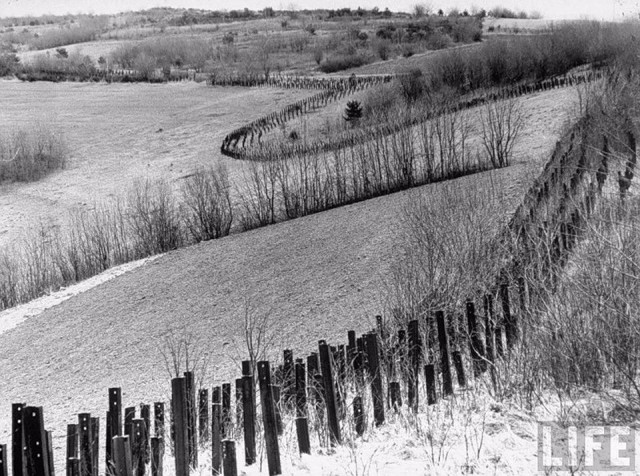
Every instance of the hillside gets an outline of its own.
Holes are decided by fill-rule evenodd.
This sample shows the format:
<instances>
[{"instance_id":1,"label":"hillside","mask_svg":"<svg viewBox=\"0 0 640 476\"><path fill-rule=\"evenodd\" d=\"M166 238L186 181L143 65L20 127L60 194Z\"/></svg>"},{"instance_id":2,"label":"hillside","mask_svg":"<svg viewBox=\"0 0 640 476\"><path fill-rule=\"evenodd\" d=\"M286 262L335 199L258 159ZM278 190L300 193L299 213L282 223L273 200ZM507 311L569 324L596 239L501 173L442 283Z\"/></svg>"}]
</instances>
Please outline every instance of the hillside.
<instances>
[{"instance_id":1,"label":"hillside","mask_svg":"<svg viewBox=\"0 0 640 476\"><path fill-rule=\"evenodd\" d=\"M0 344L9 358L0 361L0 371L12 385L1 388L0 397L4 402L22 401L45 406L47 427L54 429L54 448L64 447L63 427L78 411L102 412L108 386L122 386L126 403L168 398L168 378L160 352L166 332L186 329L206 343L211 360L210 375L216 382L231 377L235 370L233 361L244 356L239 344L246 305L255 306L258 313L270 312L270 320L277 329L277 348L291 347L296 353L313 349L319 338L336 339L352 328L360 332L371 327L371 317L385 310L385 288L405 230L401 211L419 195L437 194L442 184L435 184L360 203L169 253L135 270L70 299L0 335ZM471 182L483 187L500 187L507 195L506 215L515 207L539 167L547 160L565 123L573 98L572 90L559 90L531 97L527 115L532 126L516 152L516 165L505 169L463 178L455 182L462 188ZM9 434L9 422L4 415L0 421L0 440Z\"/></svg>"}]
</instances>

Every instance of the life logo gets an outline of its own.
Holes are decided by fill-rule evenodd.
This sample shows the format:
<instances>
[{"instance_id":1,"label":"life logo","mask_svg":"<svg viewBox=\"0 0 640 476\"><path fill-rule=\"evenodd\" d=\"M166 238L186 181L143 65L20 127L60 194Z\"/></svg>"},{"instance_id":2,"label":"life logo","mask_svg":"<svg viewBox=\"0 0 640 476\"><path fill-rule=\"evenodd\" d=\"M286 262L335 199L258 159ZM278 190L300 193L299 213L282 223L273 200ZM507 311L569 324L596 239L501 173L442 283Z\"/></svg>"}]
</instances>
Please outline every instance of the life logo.
<instances>
[{"instance_id":1,"label":"life logo","mask_svg":"<svg viewBox=\"0 0 640 476\"><path fill-rule=\"evenodd\" d=\"M640 450L640 439L637 434L640 429L630 426L580 425L561 425L556 422L538 422L538 469L543 472L556 471L567 471L573 474L577 471L582 472L636 472L637 455Z\"/></svg>"}]
</instances>

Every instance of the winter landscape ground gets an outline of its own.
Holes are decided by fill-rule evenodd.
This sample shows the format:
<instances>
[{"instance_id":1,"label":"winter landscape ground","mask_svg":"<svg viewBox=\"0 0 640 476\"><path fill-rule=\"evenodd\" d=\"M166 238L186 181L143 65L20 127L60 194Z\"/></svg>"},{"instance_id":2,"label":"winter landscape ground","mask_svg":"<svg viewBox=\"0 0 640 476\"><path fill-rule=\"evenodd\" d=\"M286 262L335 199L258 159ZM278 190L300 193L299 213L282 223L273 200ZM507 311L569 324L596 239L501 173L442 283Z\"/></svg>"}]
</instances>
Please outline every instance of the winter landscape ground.
<instances>
[{"instance_id":1,"label":"winter landscape ground","mask_svg":"<svg viewBox=\"0 0 640 476\"><path fill-rule=\"evenodd\" d=\"M104 419L109 387L122 387L124 407L163 401L171 409L171 379L194 370L198 387L210 389L239 378L243 359L270 360L276 368L286 348L298 359L318 351L318 340L342 345L351 329L359 335L375 330L381 368L348 363L344 379L334 390L344 401L340 443L312 403L315 389L311 375L303 390L308 395L312 453L299 455L295 412L282 401L284 428L279 437L283 475L554 474L554 468L541 468L540 421L554 421L562 428L592 425L637 428L640 402L638 203L635 177L639 79L636 23L555 22L502 11L437 12L417 8L410 14L373 11L214 11L159 9L109 16L0 18L0 374L0 444L12 445L12 402L43 407L45 428L51 432L54 470L68 471L68 427L82 411ZM233 429L240 475L269 474L260 388L255 387L258 416L258 463L246 466L241 424ZM447 348L461 356L465 377L456 368L454 393L447 395L444 345L435 329L436 310L446 313ZM414 352L397 334L419 325L418 405L408 406L412 374L403 353ZM375 378L384 382L385 424L374 425ZM169 435L165 439L164 474L182 474ZM197 474L213 474L210 442L201 441ZM353 401L364 397L367 428L361 436L354 427ZM436 368L437 404L428 404L424 365ZM584 455L565 469L573 474L596 474L602 468L584 461ZM289 113L288 105L307 101L325 90L328 103ZM233 158L223 142L235 131L253 145L236 144ZM392 408L390 384L399 383L404 405ZM99 473L105 475L105 434L101 434ZM479 324L470 324L468 303L474 303ZM325 405L335 392L323 389L318 401ZM274 372L273 379L286 392L286 378ZM337 354L331 368L335 376L342 372ZM485 305L488 296L495 300L495 314Z\"/></svg>"}]
</instances>

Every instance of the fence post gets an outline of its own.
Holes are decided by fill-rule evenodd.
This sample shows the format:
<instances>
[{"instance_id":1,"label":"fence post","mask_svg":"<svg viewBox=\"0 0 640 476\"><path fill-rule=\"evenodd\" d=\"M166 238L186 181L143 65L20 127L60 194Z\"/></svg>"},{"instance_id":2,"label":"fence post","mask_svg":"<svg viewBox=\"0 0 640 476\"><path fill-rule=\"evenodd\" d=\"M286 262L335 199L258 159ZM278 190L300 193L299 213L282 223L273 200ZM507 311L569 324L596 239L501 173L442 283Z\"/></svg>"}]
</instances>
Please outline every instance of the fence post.
<instances>
[{"instance_id":1,"label":"fence post","mask_svg":"<svg viewBox=\"0 0 640 476\"><path fill-rule=\"evenodd\" d=\"M456 372L458 381L458 385L461 387L466 387L466 377L464 369L463 361L461 352L458 350L453 350L452 353L452 358Z\"/></svg>"},{"instance_id":2,"label":"fence post","mask_svg":"<svg viewBox=\"0 0 640 476\"><path fill-rule=\"evenodd\" d=\"M354 362L356 351L357 351L356 334L354 330L349 330L348 333L347 357L347 365L355 370L354 366ZM311 373L311 368L307 370Z\"/></svg>"},{"instance_id":3,"label":"fence post","mask_svg":"<svg viewBox=\"0 0 640 476\"><path fill-rule=\"evenodd\" d=\"M407 340L406 336L408 331L404 329L399 329L397 335L397 349L396 378L400 380L405 382L408 389L410 377L407 366L408 366L407 355L408 357Z\"/></svg>"},{"instance_id":4,"label":"fence post","mask_svg":"<svg viewBox=\"0 0 640 476\"><path fill-rule=\"evenodd\" d=\"M332 367L330 349L325 340L319 340L319 352L325 399L325 404L329 429L330 441L332 446L341 443L341 438L339 424L337 414L337 405L335 389L335 385Z\"/></svg>"},{"instance_id":5,"label":"fence post","mask_svg":"<svg viewBox=\"0 0 640 476\"><path fill-rule=\"evenodd\" d=\"M476 378L486 371L485 349L479 335L475 311L475 307L473 301L467 301L466 306L466 313L468 330L470 339L469 340L470 354L472 359L474 375Z\"/></svg>"},{"instance_id":6,"label":"fence post","mask_svg":"<svg viewBox=\"0 0 640 476\"><path fill-rule=\"evenodd\" d=\"M497 323L494 329L496 349L497 356L502 357L504 357L505 353L504 350L503 337L503 333L502 329Z\"/></svg>"},{"instance_id":7,"label":"fence post","mask_svg":"<svg viewBox=\"0 0 640 476\"><path fill-rule=\"evenodd\" d=\"M67 441L66 454L67 458L66 465L66 476L74 476L72 467L71 460L76 460L78 457L78 424L67 424Z\"/></svg>"},{"instance_id":8,"label":"fence post","mask_svg":"<svg viewBox=\"0 0 640 476\"><path fill-rule=\"evenodd\" d=\"M434 364L427 364L424 369L425 373L425 377L427 394L427 401L428 405L432 405L437 403L437 397L435 375L435 368Z\"/></svg>"},{"instance_id":9,"label":"fence post","mask_svg":"<svg viewBox=\"0 0 640 476\"><path fill-rule=\"evenodd\" d=\"M0 446L0 476L8 476L8 466L7 459L8 461L7 445L3 444L1 445Z\"/></svg>"},{"instance_id":10,"label":"fence post","mask_svg":"<svg viewBox=\"0 0 640 476\"><path fill-rule=\"evenodd\" d=\"M224 476L237 476L237 461L236 457L235 440L227 439L222 442L223 444L223 472Z\"/></svg>"},{"instance_id":11,"label":"fence post","mask_svg":"<svg viewBox=\"0 0 640 476\"><path fill-rule=\"evenodd\" d=\"M163 466L164 444L162 438L157 436L150 438L151 454L151 472L152 476L163 476Z\"/></svg>"},{"instance_id":12,"label":"fence post","mask_svg":"<svg viewBox=\"0 0 640 476\"><path fill-rule=\"evenodd\" d=\"M133 476L131 451L129 441L129 436L114 436L112 442L113 460L115 476Z\"/></svg>"},{"instance_id":13,"label":"fence post","mask_svg":"<svg viewBox=\"0 0 640 476\"><path fill-rule=\"evenodd\" d=\"M361 395L354 396L353 404L354 420L356 432L361 437L365 430L365 423L364 410Z\"/></svg>"},{"instance_id":14,"label":"fence post","mask_svg":"<svg viewBox=\"0 0 640 476\"><path fill-rule=\"evenodd\" d=\"M495 360L495 348L494 341L495 329L493 313L493 297L488 294L484 296L483 303L485 318L485 331L486 353L487 360L492 364Z\"/></svg>"},{"instance_id":15,"label":"fence post","mask_svg":"<svg viewBox=\"0 0 640 476\"><path fill-rule=\"evenodd\" d=\"M269 475L272 476L281 474L281 468L278 437L277 432L275 407L271 390L271 373L270 366L268 361L260 361L258 364L258 376L260 388L260 394L267 455Z\"/></svg>"},{"instance_id":16,"label":"fence post","mask_svg":"<svg viewBox=\"0 0 640 476\"><path fill-rule=\"evenodd\" d=\"M141 418L144 422L144 438L144 457L145 463L150 463L150 438L151 436L150 405L146 404L141 404Z\"/></svg>"},{"instance_id":17,"label":"fence post","mask_svg":"<svg viewBox=\"0 0 640 476\"><path fill-rule=\"evenodd\" d=\"M374 333L368 333L366 337L367 359L369 363L369 372L371 379L371 389L374 411L374 420L377 427L383 424L385 420L384 407L384 397L381 372L379 363L378 342L378 336Z\"/></svg>"},{"instance_id":18,"label":"fence post","mask_svg":"<svg viewBox=\"0 0 640 476\"><path fill-rule=\"evenodd\" d=\"M198 450L197 427L197 409L195 401L195 382L193 372L188 371L184 373L186 396L186 419L188 442L189 466L195 468L198 466Z\"/></svg>"},{"instance_id":19,"label":"fence post","mask_svg":"<svg viewBox=\"0 0 640 476\"><path fill-rule=\"evenodd\" d=\"M26 471L24 474L30 476L49 476L49 457L47 449L47 437L44 428L42 407L24 407L23 415L24 417L24 428Z\"/></svg>"},{"instance_id":20,"label":"fence post","mask_svg":"<svg viewBox=\"0 0 640 476\"><path fill-rule=\"evenodd\" d=\"M282 382L281 384L283 400L283 407L286 409L290 408L295 397L295 383L293 351L289 349L285 349L283 353L283 361L284 359Z\"/></svg>"},{"instance_id":21,"label":"fence post","mask_svg":"<svg viewBox=\"0 0 640 476\"><path fill-rule=\"evenodd\" d=\"M446 396L453 394L452 378L449 357L449 352L448 337L446 331L444 312L442 311L436 311L435 315L436 317L437 330L439 343L440 359L443 383L443 394Z\"/></svg>"},{"instance_id":22,"label":"fence post","mask_svg":"<svg viewBox=\"0 0 640 476\"><path fill-rule=\"evenodd\" d=\"M124 433L126 436L130 436L132 432L132 428L133 420L135 417L135 407L126 407L124 415ZM131 441L128 442L131 444Z\"/></svg>"},{"instance_id":23,"label":"fence post","mask_svg":"<svg viewBox=\"0 0 640 476\"><path fill-rule=\"evenodd\" d=\"M407 363L410 367L408 370L408 406L416 412L418 408L419 399L418 397L419 379L418 375L420 366L420 347L419 324L418 320L413 320L409 322L408 331L408 341L409 347L408 352L409 358Z\"/></svg>"},{"instance_id":24,"label":"fence post","mask_svg":"<svg viewBox=\"0 0 640 476\"><path fill-rule=\"evenodd\" d=\"M229 427L232 425L231 414L231 383L223 383L222 386L222 438L224 439L228 437L231 432Z\"/></svg>"},{"instance_id":25,"label":"fence post","mask_svg":"<svg viewBox=\"0 0 640 476\"><path fill-rule=\"evenodd\" d=\"M46 435L47 445L46 444L48 459L48 468L50 476L55 476L55 470L53 450L52 437L52 431L46 431Z\"/></svg>"},{"instance_id":26,"label":"fence post","mask_svg":"<svg viewBox=\"0 0 640 476\"><path fill-rule=\"evenodd\" d=\"M91 454L92 450L91 438L92 434L91 427L91 417L89 413L82 413L78 415L78 434L79 440L80 472L81 476L92 476L93 473L92 466L93 459Z\"/></svg>"},{"instance_id":27,"label":"fence post","mask_svg":"<svg viewBox=\"0 0 640 476\"><path fill-rule=\"evenodd\" d=\"M222 464L222 451L221 447L222 435L222 413L221 404L219 400L219 391L217 400L213 400L212 407L211 445L212 449L212 471L214 476L221 474ZM215 389L214 391L214 397L216 394Z\"/></svg>"},{"instance_id":28,"label":"fence post","mask_svg":"<svg viewBox=\"0 0 640 476\"><path fill-rule=\"evenodd\" d=\"M134 419L133 422L131 441L132 467L134 472L134 476L144 476L145 472L145 451L146 431L145 424L143 419Z\"/></svg>"},{"instance_id":29,"label":"fence post","mask_svg":"<svg viewBox=\"0 0 640 476\"><path fill-rule=\"evenodd\" d=\"M247 466L256 463L255 417L256 413L255 400L255 388L251 361L242 361L242 368L243 375L242 379L243 391L242 397L243 399L243 421L245 452L245 462Z\"/></svg>"},{"instance_id":30,"label":"fence post","mask_svg":"<svg viewBox=\"0 0 640 476\"><path fill-rule=\"evenodd\" d=\"M322 378L319 372L319 361L317 352L312 352L307 358L307 384L309 387L309 396L310 402L313 406L314 410L314 415L318 427L323 426L324 415L323 414L321 382Z\"/></svg>"},{"instance_id":31,"label":"fence post","mask_svg":"<svg viewBox=\"0 0 640 476\"><path fill-rule=\"evenodd\" d=\"M243 382L242 378L236 378L235 381L235 427L234 435L240 435L243 429Z\"/></svg>"},{"instance_id":32,"label":"fence post","mask_svg":"<svg viewBox=\"0 0 640 476\"><path fill-rule=\"evenodd\" d=\"M151 455L151 472L152 476L163 476L163 463L164 447L164 443L161 437L150 437Z\"/></svg>"},{"instance_id":33,"label":"fence post","mask_svg":"<svg viewBox=\"0 0 640 476\"><path fill-rule=\"evenodd\" d=\"M121 388L109 388L108 393L109 407L107 421L106 453L107 475L110 471L112 462L112 450L113 436L122 436L122 413L121 392Z\"/></svg>"},{"instance_id":34,"label":"fence post","mask_svg":"<svg viewBox=\"0 0 640 476\"><path fill-rule=\"evenodd\" d=\"M400 382L389 382L389 394L391 405L391 407L396 413L399 412L402 405L402 400L400 388Z\"/></svg>"},{"instance_id":35,"label":"fence post","mask_svg":"<svg viewBox=\"0 0 640 476\"><path fill-rule=\"evenodd\" d=\"M154 402L154 418L155 436L161 438L164 443L165 423L165 413L164 402Z\"/></svg>"},{"instance_id":36,"label":"fence post","mask_svg":"<svg viewBox=\"0 0 640 476\"><path fill-rule=\"evenodd\" d=\"M198 407L199 419L199 438L202 443L208 441L209 429L209 394L208 389L199 389L199 403Z\"/></svg>"},{"instance_id":37,"label":"fence post","mask_svg":"<svg viewBox=\"0 0 640 476\"><path fill-rule=\"evenodd\" d=\"M14 403L12 406L12 462L13 476L27 476L26 471L26 465L24 455L25 438L24 435L24 409L26 405L25 403Z\"/></svg>"},{"instance_id":38,"label":"fence post","mask_svg":"<svg viewBox=\"0 0 640 476\"><path fill-rule=\"evenodd\" d=\"M93 476L98 476L99 460L99 435L100 431L99 418L97 417L91 417L91 444L92 466L92 472Z\"/></svg>"},{"instance_id":39,"label":"fence post","mask_svg":"<svg viewBox=\"0 0 640 476\"><path fill-rule=\"evenodd\" d=\"M171 380L172 388L172 398L171 405L172 417L175 430L174 446L175 464L175 472L176 476L189 476L189 458L187 420L187 400L186 383L184 378L175 378Z\"/></svg>"},{"instance_id":40,"label":"fence post","mask_svg":"<svg viewBox=\"0 0 640 476\"><path fill-rule=\"evenodd\" d=\"M273 397L276 419L276 425L278 436L282 436L284 431L281 410L281 391L280 386L275 384L271 384L271 388Z\"/></svg>"},{"instance_id":41,"label":"fence post","mask_svg":"<svg viewBox=\"0 0 640 476\"><path fill-rule=\"evenodd\" d=\"M310 442L308 425L306 387L305 368L302 359L296 359L295 364L295 390L296 412L296 430L298 441L299 453L310 454Z\"/></svg>"},{"instance_id":42,"label":"fence post","mask_svg":"<svg viewBox=\"0 0 640 476\"><path fill-rule=\"evenodd\" d=\"M112 439L113 437L111 417L109 411L106 411L105 424L106 422L105 437L105 476L109 476L113 474L112 467Z\"/></svg>"},{"instance_id":43,"label":"fence post","mask_svg":"<svg viewBox=\"0 0 640 476\"><path fill-rule=\"evenodd\" d=\"M500 285L500 295L502 304L503 314L507 344L507 348L510 349L515 345L518 337L518 330L516 318L511 312L509 294L509 286L506 282Z\"/></svg>"}]
</instances>

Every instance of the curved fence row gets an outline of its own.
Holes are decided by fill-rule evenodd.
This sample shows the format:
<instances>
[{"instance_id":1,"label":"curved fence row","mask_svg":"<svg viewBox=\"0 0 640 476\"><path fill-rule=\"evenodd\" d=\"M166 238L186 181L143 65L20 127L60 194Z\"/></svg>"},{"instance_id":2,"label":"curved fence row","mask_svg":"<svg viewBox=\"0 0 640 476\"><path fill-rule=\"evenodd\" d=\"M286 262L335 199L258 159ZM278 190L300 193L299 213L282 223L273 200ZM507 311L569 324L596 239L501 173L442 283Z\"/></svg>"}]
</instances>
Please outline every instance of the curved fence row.
<instances>
[{"instance_id":1,"label":"curved fence row","mask_svg":"<svg viewBox=\"0 0 640 476\"><path fill-rule=\"evenodd\" d=\"M325 77L278 75L266 75L258 73L248 74L232 74L226 75L210 74L208 83L213 86L271 87L290 89L318 89L341 90L363 89L370 86L389 82L396 76L391 74L383 75L367 75L357 76L354 74L348 77Z\"/></svg>"},{"instance_id":2,"label":"curved fence row","mask_svg":"<svg viewBox=\"0 0 640 476\"><path fill-rule=\"evenodd\" d=\"M338 135L332 140L322 140L311 142L298 141L293 143L280 144L276 147L261 147L261 137L250 129L241 128L234 132L240 131L249 136L249 140L235 140L231 142L225 138L221 151L224 155L238 159L259 161L270 160L277 158L286 158L302 154L326 152L363 143L373 139L381 134L389 135L404 129L415 126L447 113L469 109L493 102L520 97L526 95L559 88L570 87L604 78L608 73L606 69L591 69L580 73L569 74L525 84L517 84L484 92L480 94L464 97L452 105L445 106L425 114L367 129L357 130L350 130Z\"/></svg>"},{"instance_id":3,"label":"curved fence row","mask_svg":"<svg viewBox=\"0 0 640 476\"><path fill-rule=\"evenodd\" d=\"M183 70L144 73L134 69L109 69L79 68L75 70L63 71L53 69L49 70L45 69L37 71L25 71L16 75L18 79L25 81L39 81L43 80L57 82L69 81L76 82L97 82L104 81L108 83L114 83L140 82L155 83L176 82L192 80L203 78L202 74L191 70L187 71Z\"/></svg>"},{"instance_id":4,"label":"curved fence row","mask_svg":"<svg viewBox=\"0 0 640 476\"><path fill-rule=\"evenodd\" d=\"M501 270L501 276L510 276L516 282L523 302L534 302L540 290L532 289L525 283L537 283L541 289L554 289L561 270L567 262L602 194L607 181L611 181L612 171L615 165L624 171L618 171L617 187L622 202L634 177L637 160L636 145L636 136L630 121L620 120L624 125L618 128L614 138L601 132L601 124L596 123L604 117L596 118L586 115L573 127L567 139L558 143L551 159L514 214L502 239L512 251L512 260ZM623 164L615 164L614 157L621 154L613 151L611 141L622 144L628 157Z\"/></svg>"},{"instance_id":5,"label":"curved fence row","mask_svg":"<svg viewBox=\"0 0 640 476\"><path fill-rule=\"evenodd\" d=\"M324 91L286 106L281 110L260 118L227 134L221 146L221 153L229 157L238 158L238 152L259 143L263 135L271 130L280 126L288 121L314 110L322 108L349 95L386 81L388 77L377 76L373 78L363 77L342 78L338 79L329 78L325 81L313 81L314 78L299 78L310 80L309 84L303 81L297 86L289 86L303 88L302 84L323 86L316 88ZM285 87L277 84L297 84L286 82L297 78L287 78L284 83L273 83L274 87Z\"/></svg>"}]
</instances>

